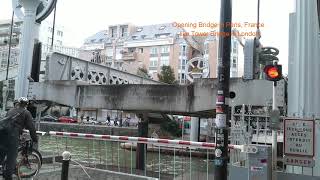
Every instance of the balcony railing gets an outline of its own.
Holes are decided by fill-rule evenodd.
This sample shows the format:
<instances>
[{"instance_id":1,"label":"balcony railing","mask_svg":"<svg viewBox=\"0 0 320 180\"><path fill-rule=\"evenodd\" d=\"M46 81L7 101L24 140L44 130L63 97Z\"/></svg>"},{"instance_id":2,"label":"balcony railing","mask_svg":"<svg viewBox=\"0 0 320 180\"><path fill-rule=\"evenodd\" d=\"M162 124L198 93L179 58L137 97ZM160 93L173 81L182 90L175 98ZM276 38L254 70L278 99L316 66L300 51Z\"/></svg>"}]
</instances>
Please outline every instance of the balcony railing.
<instances>
[{"instance_id":1,"label":"balcony railing","mask_svg":"<svg viewBox=\"0 0 320 180\"><path fill-rule=\"evenodd\" d=\"M136 60L137 58L137 53L135 52L130 53L126 52L124 52L122 56L122 59L125 61Z\"/></svg>"}]
</instances>

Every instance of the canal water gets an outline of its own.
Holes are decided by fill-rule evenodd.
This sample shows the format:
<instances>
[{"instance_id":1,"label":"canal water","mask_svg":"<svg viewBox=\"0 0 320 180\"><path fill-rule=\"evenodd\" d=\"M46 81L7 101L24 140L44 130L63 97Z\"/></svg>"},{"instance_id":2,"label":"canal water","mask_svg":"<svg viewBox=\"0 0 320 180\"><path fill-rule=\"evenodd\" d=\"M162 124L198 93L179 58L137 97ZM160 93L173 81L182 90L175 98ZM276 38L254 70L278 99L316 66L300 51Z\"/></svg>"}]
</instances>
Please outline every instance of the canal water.
<instances>
[{"instance_id":1,"label":"canal water","mask_svg":"<svg viewBox=\"0 0 320 180\"><path fill-rule=\"evenodd\" d=\"M71 152L72 158L83 165L93 167L99 164L106 165L116 171L122 171L123 169L127 172L131 172L134 170L136 161L136 151L122 149L119 142L94 140L76 139L45 136L41 137L40 146L40 153L52 155L61 155L63 151L67 150ZM179 176L182 174L189 176L191 171L192 177L198 173L205 174L211 174L213 171L213 164L212 160L208 160L206 150L204 153L204 157L199 157L198 153L194 158L195 153L193 149L191 152L191 159L189 155L190 150L184 150L187 151L188 156L179 156L157 151L155 152L148 152L145 154L147 165L147 171L158 173L160 168L161 173ZM159 147L153 146L158 149Z\"/></svg>"}]
</instances>

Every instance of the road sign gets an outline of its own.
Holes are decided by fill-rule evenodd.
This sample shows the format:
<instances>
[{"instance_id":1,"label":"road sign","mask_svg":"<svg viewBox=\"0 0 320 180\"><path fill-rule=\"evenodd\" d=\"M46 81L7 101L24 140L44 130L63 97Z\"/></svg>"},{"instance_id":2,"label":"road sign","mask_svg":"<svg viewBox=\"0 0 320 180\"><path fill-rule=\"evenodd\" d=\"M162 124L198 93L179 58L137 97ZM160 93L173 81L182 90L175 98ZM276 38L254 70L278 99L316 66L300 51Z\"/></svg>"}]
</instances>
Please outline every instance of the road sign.
<instances>
[{"instance_id":1,"label":"road sign","mask_svg":"<svg viewBox=\"0 0 320 180\"><path fill-rule=\"evenodd\" d=\"M313 157L314 155L314 144L315 128L315 124L314 120L295 119L291 118L287 118L284 122L284 154L288 156L290 156L297 157L295 156L304 157Z\"/></svg>"},{"instance_id":2,"label":"road sign","mask_svg":"<svg viewBox=\"0 0 320 180\"><path fill-rule=\"evenodd\" d=\"M314 167L315 163L314 159L312 158L314 157L302 157L294 156L296 157L292 156L284 156L284 163L290 165L299 166L310 167Z\"/></svg>"}]
</instances>

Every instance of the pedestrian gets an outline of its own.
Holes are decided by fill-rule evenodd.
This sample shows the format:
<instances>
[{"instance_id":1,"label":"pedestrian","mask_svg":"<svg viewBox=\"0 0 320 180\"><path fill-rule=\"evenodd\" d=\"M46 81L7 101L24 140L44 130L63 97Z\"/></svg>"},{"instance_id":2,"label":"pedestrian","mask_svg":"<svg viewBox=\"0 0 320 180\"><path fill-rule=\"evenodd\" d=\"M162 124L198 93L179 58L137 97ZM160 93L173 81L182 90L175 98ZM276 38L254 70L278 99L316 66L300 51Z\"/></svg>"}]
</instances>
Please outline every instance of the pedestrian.
<instances>
[{"instance_id":1,"label":"pedestrian","mask_svg":"<svg viewBox=\"0 0 320 180\"><path fill-rule=\"evenodd\" d=\"M114 124L114 126L118 126L118 117L115 117Z\"/></svg>"},{"instance_id":2,"label":"pedestrian","mask_svg":"<svg viewBox=\"0 0 320 180\"><path fill-rule=\"evenodd\" d=\"M2 124L0 132L0 149L1 147L0 156L0 162L2 162L6 156L5 166L6 167L3 173L4 180L12 180L12 176L14 173L16 165L16 160L18 152L19 140L20 135L23 133L23 128L28 129L33 142L37 144L38 140L35 127L33 123L33 119L31 113L27 109L28 103L29 105L29 100L24 97L20 97L17 101L14 107L8 111L6 115L8 123L4 124L5 121L1 121Z\"/></svg>"},{"instance_id":3,"label":"pedestrian","mask_svg":"<svg viewBox=\"0 0 320 180\"><path fill-rule=\"evenodd\" d=\"M82 125L84 118L84 114L81 114L80 117L80 122Z\"/></svg>"},{"instance_id":4,"label":"pedestrian","mask_svg":"<svg viewBox=\"0 0 320 180\"><path fill-rule=\"evenodd\" d=\"M111 115L107 114L107 124L108 126L111 125L111 121L110 116Z\"/></svg>"}]
</instances>

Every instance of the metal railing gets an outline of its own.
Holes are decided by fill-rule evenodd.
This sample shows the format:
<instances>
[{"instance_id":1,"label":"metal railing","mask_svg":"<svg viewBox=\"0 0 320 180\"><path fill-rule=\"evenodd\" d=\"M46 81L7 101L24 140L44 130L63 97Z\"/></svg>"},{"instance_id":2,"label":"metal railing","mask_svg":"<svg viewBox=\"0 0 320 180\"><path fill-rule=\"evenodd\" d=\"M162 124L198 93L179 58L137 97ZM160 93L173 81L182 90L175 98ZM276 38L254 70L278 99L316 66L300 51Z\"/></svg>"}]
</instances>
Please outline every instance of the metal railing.
<instances>
[{"instance_id":1,"label":"metal railing","mask_svg":"<svg viewBox=\"0 0 320 180\"><path fill-rule=\"evenodd\" d=\"M214 155L213 151L215 147L215 143L197 142L179 140L159 139L138 137L118 136L91 134L60 132L50 131L46 138L42 138L40 146L41 151L54 156L60 156L65 150L71 153L72 159L79 163L86 168L93 168L102 171L107 172L113 176L119 174L136 177L154 178L163 179L210 179L213 175L213 161ZM144 169L140 170L136 169L136 163L137 159L135 151L138 143L145 144L144 158L145 160ZM229 145L229 148L235 150L242 150L245 148L241 145Z\"/></svg>"}]
</instances>

